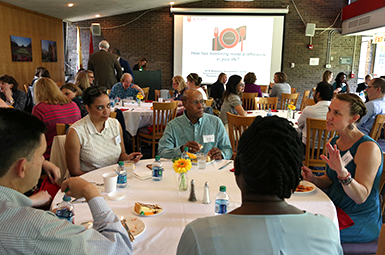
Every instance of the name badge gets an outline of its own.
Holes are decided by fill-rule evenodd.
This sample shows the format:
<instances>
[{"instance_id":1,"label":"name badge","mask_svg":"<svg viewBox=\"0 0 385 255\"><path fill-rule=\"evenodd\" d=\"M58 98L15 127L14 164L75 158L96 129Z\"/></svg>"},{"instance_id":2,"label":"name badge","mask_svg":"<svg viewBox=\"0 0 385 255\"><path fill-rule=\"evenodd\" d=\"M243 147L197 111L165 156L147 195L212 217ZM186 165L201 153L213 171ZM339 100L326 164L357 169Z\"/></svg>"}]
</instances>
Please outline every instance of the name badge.
<instances>
[{"instance_id":1,"label":"name badge","mask_svg":"<svg viewBox=\"0 0 385 255\"><path fill-rule=\"evenodd\" d=\"M215 142L215 138L214 134L210 135L203 135L203 142L206 143L211 143Z\"/></svg>"},{"instance_id":2,"label":"name badge","mask_svg":"<svg viewBox=\"0 0 385 255\"><path fill-rule=\"evenodd\" d=\"M351 154L349 150L347 153L346 152L342 158L342 161L344 165L344 167L348 165L353 159L352 155Z\"/></svg>"},{"instance_id":3,"label":"name badge","mask_svg":"<svg viewBox=\"0 0 385 255\"><path fill-rule=\"evenodd\" d=\"M117 145L121 143L121 138L119 134L118 137L117 135L114 139L116 144Z\"/></svg>"}]
</instances>

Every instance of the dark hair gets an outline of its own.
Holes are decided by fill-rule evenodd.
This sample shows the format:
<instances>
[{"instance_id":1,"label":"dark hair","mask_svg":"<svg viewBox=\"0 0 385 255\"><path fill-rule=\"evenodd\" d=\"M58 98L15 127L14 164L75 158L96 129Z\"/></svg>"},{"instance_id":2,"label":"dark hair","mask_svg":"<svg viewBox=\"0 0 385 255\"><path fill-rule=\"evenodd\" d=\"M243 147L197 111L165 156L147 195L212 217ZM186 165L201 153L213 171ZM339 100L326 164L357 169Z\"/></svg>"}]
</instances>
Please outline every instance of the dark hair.
<instances>
[{"instance_id":1,"label":"dark hair","mask_svg":"<svg viewBox=\"0 0 385 255\"><path fill-rule=\"evenodd\" d=\"M16 161L21 158L25 158L30 161L35 151L40 145L41 139L41 135L45 133L47 129L44 123L36 117L32 115L22 111L10 108L0 108L0 163L0 178L4 176Z\"/></svg>"},{"instance_id":2,"label":"dark hair","mask_svg":"<svg viewBox=\"0 0 385 255\"><path fill-rule=\"evenodd\" d=\"M382 95L385 95L385 79L381 78L374 78L372 84L373 87L376 88L378 87L382 89L381 90Z\"/></svg>"},{"instance_id":3,"label":"dark hair","mask_svg":"<svg viewBox=\"0 0 385 255\"><path fill-rule=\"evenodd\" d=\"M1 76L0 77L0 82L2 82L10 84L10 85L13 84L13 87L11 89L13 93L17 91L18 89L18 84L14 77L7 75L3 75Z\"/></svg>"},{"instance_id":4,"label":"dark hair","mask_svg":"<svg viewBox=\"0 0 385 255\"><path fill-rule=\"evenodd\" d=\"M201 87L202 78L201 77L200 78L198 74L194 73L190 73L186 78L188 81L196 83L195 84L195 86L200 87Z\"/></svg>"},{"instance_id":5,"label":"dark hair","mask_svg":"<svg viewBox=\"0 0 385 255\"><path fill-rule=\"evenodd\" d=\"M303 152L302 142L292 124L286 119L275 116L267 117L263 118L259 115L251 125L242 135L238 145L237 154L235 161L235 176L242 175L247 186L247 191L254 194L271 195L275 195L282 199L290 197L293 190L295 190L300 180Z\"/></svg>"},{"instance_id":6,"label":"dark hair","mask_svg":"<svg viewBox=\"0 0 385 255\"><path fill-rule=\"evenodd\" d=\"M52 78L50 76L50 74L48 70L44 68L44 69L41 70L39 74L39 78L40 77Z\"/></svg>"},{"instance_id":7,"label":"dark hair","mask_svg":"<svg viewBox=\"0 0 385 255\"><path fill-rule=\"evenodd\" d=\"M244 83L247 84L254 84L254 83L257 79L255 74L252 72L250 72L246 74L244 78Z\"/></svg>"},{"instance_id":8,"label":"dark hair","mask_svg":"<svg viewBox=\"0 0 385 255\"><path fill-rule=\"evenodd\" d=\"M277 75L277 76L279 83L285 83L287 80L287 75L283 72L276 72L275 75Z\"/></svg>"},{"instance_id":9,"label":"dark hair","mask_svg":"<svg viewBox=\"0 0 385 255\"><path fill-rule=\"evenodd\" d=\"M108 97L107 90L105 87L91 86L93 87L88 87L83 93L83 100L84 104L89 106L89 107L94 103L95 99L103 95L107 95Z\"/></svg>"},{"instance_id":10,"label":"dark hair","mask_svg":"<svg viewBox=\"0 0 385 255\"><path fill-rule=\"evenodd\" d=\"M331 85L326 81L325 81L318 83L318 84L316 88L316 92L317 92L321 93L319 94L322 100L326 100L331 101L331 100L333 97L334 90L332 85Z\"/></svg>"},{"instance_id":11,"label":"dark hair","mask_svg":"<svg viewBox=\"0 0 385 255\"><path fill-rule=\"evenodd\" d=\"M79 87L72 83L67 83L63 84L60 88L60 90L67 89L75 93L77 92L78 93L77 96L82 96L82 91Z\"/></svg>"},{"instance_id":12,"label":"dark hair","mask_svg":"<svg viewBox=\"0 0 385 255\"><path fill-rule=\"evenodd\" d=\"M237 85L242 81L242 77L238 75L232 75L228 80L228 81L226 85L226 89L223 95L223 101L227 98L232 94L240 95L241 96L239 92L237 90Z\"/></svg>"},{"instance_id":13,"label":"dark hair","mask_svg":"<svg viewBox=\"0 0 385 255\"><path fill-rule=\"evenodd\" d=\"M122 56L120 54L120 50L118 49L113 49L112 53L118 56Z\"/></svg>"},{"instance_id":14,"label":"dark hair","mask_svg":"<svg viewBox=\"0 0 385 255\"><path fill-rule=\"evenodd\" d=\"M45 67L37 67L35 70L35 76L40 77L40 75L41 71L45 69Z\"/></svg>"},{"instance_id":15,"label":"dark hair","mask_svg":"<svg viewBox=\"0 0 385 255\"><path fill-rule=\"evenodd\" d=\"M338 73L335 79L336 85L337 83L337 88L341 87L341 78L344 74L346 77L346 74L342 72Z\"/></svg>"},{"instance_id":16,"label":"dark hair","mask_svg":"<svg viewBox=\"0 0 385 255\"><path fill-rule=\"evenodd\" d=\"M357 114L361 117L357 120L357 123L359 123L361 119L367 112L367 108L360 97L354 94L350 93L348 94L337 94L336 99L347 102L350 104L350 115L352 116L356 114Z\"/></svg>"}]
</instances>

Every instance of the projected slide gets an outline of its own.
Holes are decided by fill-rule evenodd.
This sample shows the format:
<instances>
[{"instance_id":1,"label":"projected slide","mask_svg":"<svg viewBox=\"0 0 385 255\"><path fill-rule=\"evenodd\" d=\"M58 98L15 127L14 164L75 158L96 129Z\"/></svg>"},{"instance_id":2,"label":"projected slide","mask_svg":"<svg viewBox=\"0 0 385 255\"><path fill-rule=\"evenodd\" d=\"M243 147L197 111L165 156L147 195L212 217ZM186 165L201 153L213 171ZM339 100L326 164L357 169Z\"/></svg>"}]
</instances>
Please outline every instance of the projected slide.
<instances>
[{"instance_id":1,"label":"projected slide","mask_svg":"<svg viewBox=\"0 0 385 255\"><path fill-rule=\"evenodd\" d=\"M278 23L273 16L188 16L186 15L179 18L181 22L177 26L175 37L174 66L174 74L185 77L190 73L196 73L203 78L203 83L207 84L215 82L219 74L223 72L229 76L236 74L243 76L249 72L254 72L257 77L257 84L269 84L275 71L280 71L282 46L283 22L283 18L280 19L278 32L278 36L274 37L275 23ZM274 42L277 37L276 48L274 49ZM274 51L278 51L274 56ZM272 68L272 60L274 64Z\"/></svg>"}]
</instances>

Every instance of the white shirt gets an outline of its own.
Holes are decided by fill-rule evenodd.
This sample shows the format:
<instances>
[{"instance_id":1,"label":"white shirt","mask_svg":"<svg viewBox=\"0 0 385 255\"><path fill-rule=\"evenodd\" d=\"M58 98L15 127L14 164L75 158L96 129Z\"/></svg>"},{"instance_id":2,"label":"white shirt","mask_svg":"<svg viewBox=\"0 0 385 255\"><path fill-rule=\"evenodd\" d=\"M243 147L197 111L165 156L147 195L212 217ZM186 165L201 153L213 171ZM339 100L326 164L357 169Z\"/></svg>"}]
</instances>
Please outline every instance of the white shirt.
<instances>
[{"instance_id":1,"label":"white shirt","mask_svg":"<svg viewBox=\"0 0 385 255\"><path fill-rule=\"evenodd\" d=\"M328 108L331 102L332 101L326 101L323 100L314 105L305 107L305 109L303 110L301 115L298 120L298 126L302 131L302 141L305 145L306 143L306 129L307 131L306 122L306 118L309 118L326 120L326 115L328 111Z\"/></svg>"},{"instance_id":2,"label":"white shirt","mask_svg":"<svg viewBox=\"0 0 385 255\"><path fill-rule=\"evenodd\" d=\"M196 89L200 92L201 92L203 99L203 100L207 100L207 95L205 91L200 87Z\"/></svg>"}]
</instances>

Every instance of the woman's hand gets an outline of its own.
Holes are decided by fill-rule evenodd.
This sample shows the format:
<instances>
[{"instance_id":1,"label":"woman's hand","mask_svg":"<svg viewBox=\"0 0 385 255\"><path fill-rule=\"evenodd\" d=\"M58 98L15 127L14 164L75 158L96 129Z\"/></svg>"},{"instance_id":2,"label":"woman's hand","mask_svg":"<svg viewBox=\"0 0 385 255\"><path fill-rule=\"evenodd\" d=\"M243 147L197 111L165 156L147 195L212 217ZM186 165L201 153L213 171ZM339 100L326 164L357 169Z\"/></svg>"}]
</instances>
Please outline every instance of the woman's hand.
<instances>
[{"instance_id":1,"label":"woman's hand","mask_svg":"<svg viewBox=\"0 0 385 255\"><path fill-rule=\"evenodd\" d=\"M314 182L314 176L312 172L312 170L305 166L302 166L301 171L302 169L302 175L303 179L310 182Z\"/></svg>"},{"instance_id":2,"label":"woman's hand","mask_svg":"<svg viewBox=\"0 0 385 255\"><path fill-rule=\"evenodd\" d=\"M56 182L60 179L61 175L60 169L57 166L50 162L46 160L43 163L43 168L49 179L51 183L58 183Z\"/></svg>"},{"instance_id":3,"label":"woman's hand","mask_svg":"<svg viewBox=\"0 0 385 255\"><path fill-rule=\"evenodd\" d=\"M139 152L134 152L130 154L129 155L130 159L128 160L131 160L135 163L139 162L139 160L144 156Z\"/></svg>"},{"instance_id":4,"label":"woman's hand","mask_svg":"<svg viewBox=\"0 0 385 255\"><path fill-rule=\"evenodd\" d=\"M12 94L13 96L13 94L9 84L5 84L3 90L3 92L5 96L7 101L10 102L13 100Z\"/></svg>"},{"instance_id":5,"label":"woman's hand","mask_svg":"<svg viewBox=\"0 0 385 255\"><path fill-rule=\"evenodd\" d=\"M335 143L334 147L329 143L326 144L329 157L328 159L325 155L322 155L320 156L322 160L323 160L328 164L330 168L336 172L340 177L345 177L348 175L348 171L345 168L343 164L343 162L340 155L340 151L338 149L336 144Z\"/></svg>"}]
</instances>

